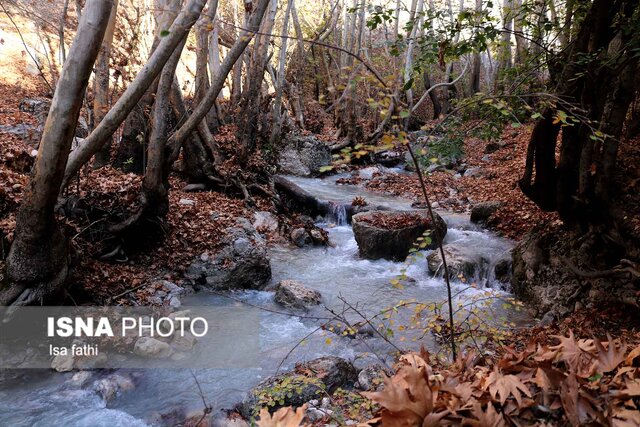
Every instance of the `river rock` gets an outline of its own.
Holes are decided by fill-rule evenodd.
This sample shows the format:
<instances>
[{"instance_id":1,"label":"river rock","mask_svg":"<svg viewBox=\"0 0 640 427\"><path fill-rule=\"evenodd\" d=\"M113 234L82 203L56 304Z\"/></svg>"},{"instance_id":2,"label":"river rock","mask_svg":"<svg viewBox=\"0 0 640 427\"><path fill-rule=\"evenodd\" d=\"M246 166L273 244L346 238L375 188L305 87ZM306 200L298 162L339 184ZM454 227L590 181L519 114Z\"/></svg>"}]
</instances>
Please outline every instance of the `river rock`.
<instances>
[{"instance_id":1,"label":"river rock","mask_svg":"<svg viewBox=\"0 0 640 427\"><path fill-rule=\"evenodd\" d=\"M500 208L505 204L500 201L488 201L486 202L482 202L474 205L471 210L470 220L474 223L479 223L486 222L489 218L492 215Z\"/></svg>"},{"instance_id":2,"label":"river rock","mask_svg":"<svg viewBox=\"0 0 640 427\"><path fill-rule=\"evenodd\" d=\"M94 382L93 389L105 402L109 402L121 392L131 390L135 388L134 380L126 374L115 373Z\"/></svg>"},{"instance_id":3,"label":"river rock","mask_svg":"<svg viewBox=\"0 0 640 427\"><path fill-rule=\"evenodd\" d=\"M447 232L446 222L434 211L436 222L435 227L431 222L430 216L426 210L397 211L381 211L377 210L357 214L352 217L353 232L358 245L361 257L369 259L378 259L382 258L397 261L403 261L418 238L422 236L426 231L431 230L431 243L426 249L437 247L438 240L442 240ZM416 218L413 223L398 229L383 226L370 224L367 220L373 218L382 218L390 223L405 215L412 215Z\"/></svg>"},{"instance_id":4,"label":"river rock","mask_svg":"<svg viewBox=\"0 0 640 427\"><path fill-rule=\"evenodd\" d=\"M286 307L301 309L305 309L311 306L320 304L321 300L321 294L317 291L306 287L298 282L291 280L283 280L276 285L275 300L278 303Z\"/></svg>"},{"instance_id":5,"label":"river rock","mask_svg":"<svg viewBox=\"0 0 640 427\"><path fill-rule=\"evenodd\" d=\"M270 212L264 211L259 211L254 214L254 218L253 227L259 232L265 233L266 232L277 232L279 224L278 219L275 215Z\"/></svg>"},{"instance_id":6,"label":"river rock","mask_svg":"<svg viewBox=\"0 0 640 427\"><path fill-rule=\"evenodd\" d=\"M360 390L367 391L375 391L381 389L383 384L383 379L384 375L388 375L391 373L380 364L371 364L362 369L358 374L358 381L357 385Z\"/></svg>"},{"instance_id":7,"label":"river rock","mask_svg":"<svg viewBox=\"0 0 640 427\"><path fill-rule=\"evenodd\" d=\"M463 278L466 280L479 280L487 276L489 260L481 254L474 251L465 251L461 248L450 246L445 246L444 249L450 279ZM429 272L435 275L443 275L443 266L440 251L436 250L427 257L428 266Z\"/></svg>"},{"instance_id":8,"label":"river rock","mask_svg":"<svg viewBox=\"0 0 640 427\"><path fill-rule=\"evenodd\" d=\"M304 227L300 227L293 230L292 231L290 236L292 241L296 246L300 247L304 247L304 246L312 243L312 237Z\"/></svg>"},{"instance_id":9,"label":"river rock","mask_svg":"<svg viewBox=\"0 0 640 427\"><path fill-rule=\"evenodd\" d=\"M68 372L73 370L75 362L74 356L70 354L65 355L58 355L54 357L51 363L51 368L58 372Z\"/></svg>"},{"instance_id":10,"label":"river rock","mask_svg":"<svg viewBox=\"0 0 640 427\"><path fill-rule=\"evenodd\" d=\"M321 167L331 164L331 152L329 146L314 136L289 136L285 141L285 145L278 158L278 165L281 173L299 176L310 176L317 175Z\"/></svg>"},{"instance_id":11,"label":"river rock","mask_svg":"<svg viewBox=\"0 0 640 427\"><path fill-rule=\"evenodd\" d=\"M208 287L219 290L226 289L261 289L267 284L271 277L271 268L265 241L251 224L245 219L239 219L236 227L227 230L227 236L222 239L223 249L214 256L203 254L193 262L187 271L186 277Z\"/></svg>"},{"instance_id":12,"label":"river rock","mask_svg":"<svg viewBox=\"0 0 640 427\"><path fill-rule=\"evenodd\" d=\"M170 357L173 352L173 350L169 344L151 337L141 337L137 339L134 348L134 353L142 357L155 358L161 359Z\"/></svg>"},{"instance_id":13,"label":"river rock","mask_svg":"<svg viewBox=\"0 0 640 427\"><path fill-rule=\"evenodd\" d=\"M239 412L247 419L256 413L261 407L268 406L269 410L273 411L286 406L298 407L311 400L322 397L327 393L332 393L336 388L354 384L357 377L355 367L347 360L334 356L326 356L297 365L295 370L265 379L250 391L238 408ZM269 401L272 405L266 405Z\"/></svg>"}]
</instances>

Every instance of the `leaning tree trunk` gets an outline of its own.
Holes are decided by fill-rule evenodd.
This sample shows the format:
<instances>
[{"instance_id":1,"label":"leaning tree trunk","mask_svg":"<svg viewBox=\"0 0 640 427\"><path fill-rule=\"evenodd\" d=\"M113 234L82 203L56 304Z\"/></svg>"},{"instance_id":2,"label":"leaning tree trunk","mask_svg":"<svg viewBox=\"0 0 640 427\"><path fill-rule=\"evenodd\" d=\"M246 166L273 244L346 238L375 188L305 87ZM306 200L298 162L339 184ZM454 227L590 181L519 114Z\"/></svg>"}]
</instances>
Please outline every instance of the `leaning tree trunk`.
<instances>
[{"instance_id":1,"label":"leaning tree trunk","mask_svg":"<svg viewBox=\"0 0 640 427\"><path fill-rule=\"evenodd\" d=\"M71 154L64 175L63 187L67 185L71 179L80 169L109 139L137 104L149 87L161 72L164 65L177 47L187 35L190 29L196 22L205 4L205 0L191 0L183 9L156 48L148 61L100 123L84 141L82 145Z\"/></svg>"},{"instance_id":2,"label":"leaning tree trunk","mask_svg":"<svg viewBox=\"0 0 640 427\"><path fill-rule=\"evenodd\" d=\"M97 61L94 82L94 101L93 105L94 123L96 125L101 122L108 109L109 81L109 63L111 55L111 49L115 28L118 4L118 0L114 0L114 5L111 11L107 28ZM105 144L95 157L93 167L97 169L110 163L110 158L112 138L109 138Z\"/></svg>"},{"instance_id":3,"label":"leaning tree trunk","mask_svg":"<svg viewBox=\"0 0 640 427\"><path fill-rule=\"evenodd\" d=\"M7 274L11 286L0 291L0 305L23 305L40 302L58 293L66 280L68 272L68 244L55 219L54 210L64 173L65 166L70 149L88 81L109 21L109 15L114 2L108 0L92 0L87 2L78 29L61 74L44 129L33 174L18 214L14 240L7 259Z\"/></svg>"},{"instance_id":4,"label":"leaning tree trunk","mask_svg":"<svg viewBox=\"0 0 640 427\"><path fill-rule=\"evenodd\" d=\"M564 64L561 74L554 77L558 84L555 95L565 104L548 108L534 128L529 144L524 175L519 183L523 192L541 208L548 211L557 211L566 224L584 229L595 224L611 225L611 200L609 192L612 182L619 141L626 116L633 94L633 78L638 70L638 58L633 53L630 41L632 35L623 29L637 25L637 2L617 2L613 8L607 0L596 0L589 9L572 46L558 62ZM564 116L574 117L579 114L585 117L577 122L564 124ZM556 141L561 129L560 157L556 163ZM581 58L597 55L601 55L598 60L585 63Z\"/></svg>"},{"instance_id":5,"label":"leaning tree trunk","mask_svg":"<svg viewBox=\"0 0 640 427\"><path fill-rule=\"evenodd\" d=\"M236 62L241 57L252 37L258 30L270 0L259 0L256 6L251 10L246 13L251 13L244 31L239 35L222 63L220 73L215 78L206 94L187 119L173 135L169 139L168 143L169 153L167 157L167 163L169 167L174 163L178 156L183 144L191 134L203 120L207 113L213 106L217 98L225 83L227 77Z\"/></svg>"}]
</instances>

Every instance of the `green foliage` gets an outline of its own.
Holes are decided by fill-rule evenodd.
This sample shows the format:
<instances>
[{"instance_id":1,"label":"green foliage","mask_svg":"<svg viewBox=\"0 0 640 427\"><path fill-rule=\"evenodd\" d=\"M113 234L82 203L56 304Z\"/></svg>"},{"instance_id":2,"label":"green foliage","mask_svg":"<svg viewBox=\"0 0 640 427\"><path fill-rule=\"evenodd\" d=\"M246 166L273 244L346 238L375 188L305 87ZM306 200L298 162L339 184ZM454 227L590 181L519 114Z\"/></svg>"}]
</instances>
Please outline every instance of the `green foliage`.
<instances>
[{"instance_id":1,"label":"green foliage","mask_svg":"<svg viewBox=\"0 0 640 427\"><path fill-rule=\"evenodd\" d=\"M255 407L255 416L261 407L273 408L285 405L287 399L291 399L296 394L301 394L305 388L311 386L316 388L315 394L320 395L325 393L325 386L318 378L299 375L293 375L280 377L272 384L268 387L263 388L258 391L256 395L258 401Z\"/></svg>"}]
</instances>

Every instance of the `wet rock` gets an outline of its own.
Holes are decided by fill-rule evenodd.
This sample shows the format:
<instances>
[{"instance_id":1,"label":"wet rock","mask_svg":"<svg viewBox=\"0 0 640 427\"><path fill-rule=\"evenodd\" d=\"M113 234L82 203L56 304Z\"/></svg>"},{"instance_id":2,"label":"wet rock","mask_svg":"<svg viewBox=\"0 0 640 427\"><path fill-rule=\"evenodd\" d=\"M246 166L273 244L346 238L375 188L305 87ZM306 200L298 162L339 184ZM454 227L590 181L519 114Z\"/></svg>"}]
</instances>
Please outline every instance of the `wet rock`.
<instances>
[{"instance_id":1,"label":"wet rock","mask_svg":"<svg viewBox=\"0 0 640 427\"><path fill-rule=\"evenodd\" d=\"M470 220L474 223L481 223L486 222L489 218L493 214L505 204L500 201L488 201L486 202L482 202L474 205L471 210Z\"/></svg>"},{"instance_id":2,"label":"wet rock","mask_svg":"<svg viewBox=\"0 0 640 427\"><path fill-rule=\"evenodd\" d=\"M361 257L369 259L377 259L381 258L398 261L403 261L418 238L422 236L426 231L431 230L432 243L425 248L436 248L439 239L443 239L448 229L443 219L435 212L436 224L432 224L427 211L419 210L411 211L371 211L357 214L352 217L353 230L359 249ZM386 227L379 222L392 223L399 218L403 218L407 215L414 215L416 219L414 223L400 228ZM366 221L373 218L384 219L384 221L376 221L376 226Z\"/></svg>"},{"instance_id":3,"label":"wet rock","mask_svg":"<svg viewBox=\"0 0 640 427\"><path fill-rule=\"evenodd\" d=\"M173 341L172 339L171 345L174 349L178 351L185 352L191 350L195 345L197 341L196 337L189 332L185 332L184 336L179 333L175 335Z\"/></svg>"},{"instance_id":4,"label":"wet rock","mask_svg":"<svg viewBox=\"0 0 640 427\"><path fill-rule=\"evenodd\" d=\"M296 246L300 247L304 247L304 246L312 243L312 239L310 235L305 228L300 227L293 230L290 236L292 241Z\"/></svg>"},{"instance_id":5,"label":"wet rock","mask_svg":"<svg viewBox=\"0 0 640 427\"><path fill-rule=\"evenodd\" d=\"M378 390L382 388L384 374L389 375L391 373L380 364L371 364L361 370L358 374L358 381L357 385L360 390L367 391L374 391Z\"/></svg>"},{"instance_id":6,"label":"wet rock","mask_svg":"<svg viewBox=\"0 0 640 427\"><path fill-rule=\"evenodd\" d=\"M276 285L275 300L278 303L286 307L301 309L305 309L311 306L320 304L321 300L321 294L317 291L306 287L298 282L291 280L283 280Z\"/></svg>"},{"instance_id":7,"label":"wet rock","mask_svg":"<svg viewBox=\"0 0 640 427\"><path fill-rule=\"evenodd\" d=\"M335 356L326 356L298 365L294 371L268 378L252 389L238 407L239 413L248 419L253 415L271 399L275 401L274 405L269 406L269 410L276 410L281 407L291 406L298 407L311 400L320 398L327 393L331 393L337 388L353 384L356 379L356 370L349 361Z\"/></svg>"},{"instance_id":8,"label":"wet rock","mask_svg":"<svg viewBox=\"0 0 640 427\"><path fill-rule=\"evenodd\" d=\"M227 230L227 235L222 239L223 249L214 256L203 254L193 262L187 271L186 277L208 287L219 290L224 289L261 289L267 284L271 277L271 268L265 241L251 224L247 220L239 219L236 227Z\"/></svg>"},{"instance_id":9,"label":"wet rock","mask_svg":"<svg viewBox=\"0 0 640 427\"><path fill-rule=\"evenodd\" d=\"M449 278L452 279L460 278L480 280L487 277L489 264L489 260L482 255L474 251L465 251L464 249L453 246L444 246L444 254L447 259L447 265L449 272ZM429 272L434 275L444 275L442 264L442 258L439 251L433 251L427 258L427 264L429 268Z\"/></svg>"},{"instance_id":10,"label":"wet rock","mask_svg":"<svg viewBox=\"0 0 640 427\"><path fill-rule=\"evenodd\" d=\"M313 136L289 136L285 141L284 149L281 152L278 161L278 165L281 173L299 176L312 176L319 174L319 169L323 166L329 165L331 161L331 152L329 146L322 141Z\"/></svg>"},{"instance_id":11,"label":"wet rock","mask_svg":"<svg viewBox=\"0 0 640 427\"><path fill-rule=\"evenodd\" d=\"M275 215L269 212L265 211L259 211L254 214L254 218L253 227L259 232L265 233L266 232L277 232L279 224L278 219Z\"/></svg>"},{"instance_id":12,"label":"wet rock","mask_svg":"<svg viewBox=\"0 0 640 427\"><path fill-rule=\"evenodd\" d=\"M495 275L495 279L503 283L510 283L512 275L512 261L510 256L504 258L497 261L494 271Z\"/></svg>"},{"instance_id":13,"label":"wet rock","mask_svg":"<svg viewBox=\"0 0 640 427\"><path fill-rule=\"evenodd\" d=\"M74 356L70 354L66 355L58 355L54 357L51 363L51 368L58 372L68 372L73 370L75 362Z\"/></svg>"},{"instance_id":14,"label":"wet rock","mask_svg":"<svg viewBox=\"0 0 640 427\"><path fill-rule=\"evenodd\" d=\"M173 350L169 344L151 337L141 337L137 339L134 348L134 353L142 357L155 358L161 359L170 357L173 352Z\"/></svg>"},{"instance_id":15,"label":"wet rock","mask_svg":"<svg viewBox=\"0 0 640 427\"><path fill-rule=\"evenodd\" d=\"M374 174L380 174L384 173L383 169L377 166L372 166L370 167L364 168L359 170L358 172L358 176L363 179L370 180L374 177Z\"/></svg>"},{"instance_id":16,"label":"wet rock","mask_svg":"<svg viewBox=\"0 0 640 427\"><path fill-rule=\"evenodd\" d=\"M93 385L93 390L106 402L110 401L122 392L134 389L135 385L133 379L125 374L115 373L96 381Z\"/></svg>"},{"instance_id":17,"label":"wet rock","mask_svg":"<svg viewBox=\"0 0 640 427\"><path fill-rule=\"evenodd\" d=\"M368 338L373 337L376 333L375 329L370 324L365 321L357 322L349 326L341 322L331 322L324 326L326 330L339 336L351 339L360 338Z\"/></svg>"},{"instance_id":18,"label":"wet rock","mask_svg":"<svg viewBox=\"0 0 640 427\"><path fill-rule=\"evenodd\" d=\"M382 151L384 152L375 153L374 158L375 162L382 165L386 167L392 167L396 166L402 162L403 158L403 153L399 151Z\"/></svg>"},{"instance_id":19,"label":"wet rock","mask_svg":"<svg viewBox=\"0 0 640 427\"><path fill-rule=\"evenodd\" d=\"M77 369L84 370L88 370L99 369L104 368L107 362L108 358L106 354L102 352L100 352L93 356L89 356L77 357L74 366Z\"/></svg>"}]
</instances>

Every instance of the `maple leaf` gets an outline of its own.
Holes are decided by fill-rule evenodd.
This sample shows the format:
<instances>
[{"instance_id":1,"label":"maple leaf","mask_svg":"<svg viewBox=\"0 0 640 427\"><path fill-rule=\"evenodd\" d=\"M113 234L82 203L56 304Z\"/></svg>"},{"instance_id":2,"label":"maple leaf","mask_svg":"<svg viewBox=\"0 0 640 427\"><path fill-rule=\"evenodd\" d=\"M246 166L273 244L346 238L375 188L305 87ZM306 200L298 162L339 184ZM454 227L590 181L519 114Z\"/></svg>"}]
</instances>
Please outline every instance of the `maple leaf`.
<instances>
[{"instance_id":1,"label":"maple leaf","mask_svg":"<svg viewBox=\"0 0 640 427\"><path fill-rule=\"evenodd\" d=\"M560 393L560 399L566 415L568 419L573 426L579 426L587 424L598 418L601 412L595 408L592 399L587 398L590 397L582 393L580 387L576 374L571 372L566 381L562 383Z\"/></svg>"},{"instance_id":2,"label":"maple leaf","mask_svg":"<svg viewBox=\"0 0 640 427\"><path fill-rule=\"evenodd\" d=\"M384 387L383 391L361 393L366 397L376 402L382 407L381 414L382 424L401 427L421 425L425 417L433 411L434 402L437 398L437 391L433 392L429 384L426 362L417 356L405 359L409 364L402 365L394 376L390 378L385 376L383 379Z\"/></svg>"},{"instance_id":3,"label":"maple leaf","mask_svg":"<svg viewBox=\"0 0 640 427\"><path fill-rule=\"evenodd\" d=\"M482 410L480 403L476 403L473 407L471 413L476 419L465 418L462 424L477 427L506 427L507 425L502 414L496 411L492 403L488 403L486 412Z\"/></svg>"},{"instance_id":4,"label":"maple leaf","mask_svg":"<svg viewBox=\"0 0 640 427\"><path fill-rule=\"evenodd\" d=\"M558 345L549 347L550 350L557 352L556 356L556 360L561 360L566 364L570 371L574 372L579 376L586 379L592 375L594 366L594 358L595 346L592 340L576 340L571 329L568 337L556 335L552 337L559 339L560 343Z\"/></svg>"},{"instance_id":5,"label":"maple leaf","mask_svg":"<svg viewBox=\"0 0 640 427\"><path fill-rule=\"evenodd\" d=\"M640 380L633 380L635 381L630 381L625 384L626 388L615 393L616 397L625 399L631 397L636 397L640 396Z\"/></svg>"},{"instance_id":6,"label":"maple leaf","mask_svg":"<svg viewBox=\"0 0 640 427\"><path fill-rule=\"evenodd\" d=\"M523 394L531 398L532 395L528 387L524 385L518 377L514 375L504 375L496 369L488 377L484 387L485 391L488 388L493 399L499 398L499 402L503 405L509 396L513 396L520 406L522 402L522 396Z\"/></svg>"},{"instance_id":7,"label":"maple leaf","mask_svg":"<svg viewBox=\"0 0 640 427\"><path fill-rule=\"evenodd\" d=\"M565 377L562 373L552 368L548 368L538 367L535 376L535 382L543 391L548 392L552 390L557 390L560 386Z\"/></svg>"},{"instance_id":8,"label":"maple leaf","mask_svg":"<svg viewBox=\"0 0 640 427\"><path fill-rule=\"evenodd\" d=\"M624 344L617 350L614 342L609 334L607 334L608 342L608 348L605 350L602 343L598 340L593 340L598 351L598 358L595 365L596 372L605 373L615 370L625 359L625 354L628 347Z\"/></svg>"},{"instance_id":9,"label":"maple leaf","mask_svg":"<svg viewBox=\"0 0 640 427\"><path fill-rule=\"evenodd\" d=\"M256 423L258 427L299 427L304 417L307 406L306 404L294 410L290 407L285 407L278 409L272 416L266 408L261 409L260 414L260 418Z\"/></svg>"}]
</instances>

